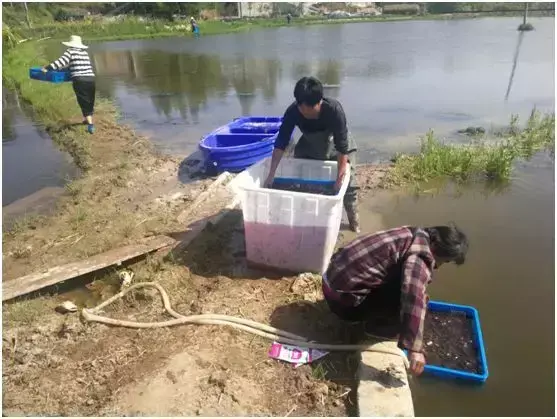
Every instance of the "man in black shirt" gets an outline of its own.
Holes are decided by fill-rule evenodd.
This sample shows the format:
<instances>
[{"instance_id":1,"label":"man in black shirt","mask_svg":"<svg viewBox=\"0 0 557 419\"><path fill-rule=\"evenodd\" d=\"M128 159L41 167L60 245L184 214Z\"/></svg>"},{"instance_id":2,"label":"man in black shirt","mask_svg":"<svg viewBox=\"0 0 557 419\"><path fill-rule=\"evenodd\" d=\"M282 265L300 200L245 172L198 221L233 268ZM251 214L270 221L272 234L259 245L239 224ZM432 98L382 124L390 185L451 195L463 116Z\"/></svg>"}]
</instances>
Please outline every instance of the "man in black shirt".
<instances>
[{"instance_id":1,"label":"man in black shirt","mask_svg":"<svg viewBox=\"0 0 557 419\"><path fill-rule=\"evenodd\" d=\"M356 145L349 137L344 110L339 102L332 98L323 97L323 87L320 81L313 77L304 77L296 83L294 91L295 101L286 110L275 144L269 174L265 182L265 186L271 186L279 163L290 142L293 131L296 125L303 134L294 148L294 157L298 158L322 160L338 160L338 172L335 187L339 191L346 173L347 163L350 162L351 171L349 187L344 197L344 204L351 230L359 233L359 220L356 203L357 197L355 173L354 168L356 164L355 159Z\"/></svg>"}]
</instances>

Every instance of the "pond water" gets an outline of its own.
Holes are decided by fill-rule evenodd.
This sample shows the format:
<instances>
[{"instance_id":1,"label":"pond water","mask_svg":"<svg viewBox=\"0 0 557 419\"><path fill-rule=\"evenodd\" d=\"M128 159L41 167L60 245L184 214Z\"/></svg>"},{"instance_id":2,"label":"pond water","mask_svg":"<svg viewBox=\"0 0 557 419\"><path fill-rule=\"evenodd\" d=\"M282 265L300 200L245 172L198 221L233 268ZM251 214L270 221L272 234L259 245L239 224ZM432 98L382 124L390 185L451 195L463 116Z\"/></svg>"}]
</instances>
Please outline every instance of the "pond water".
<instances>
[{"instance_id":1,"label":"pond water","mask_svg":"<svg viewBox=\"0 0 557 419\"><path fill-rule=\"evenodd\" d=\"M362 205L362 230L367 231L404 225L438 225L453 221L469 236L470 249L466 263L459 267L452 265L444 266L437 271L428 292L431 299L473 306L478 309L485 341L490 376L484 386L469 386L434 378L423 378L411 381L417 416L554 416L555 329L554 208L555 191L553 159L546 155L538 155L531 162L517 164L516 178L504 192L488 192L480 185L456 191L448 189L440 193L416 197L383 193L365 200Z\"/></svg>"},{"instance_id":2,"label":"pond water","mask_svg":"<svg viewBox=\"0 0 557 419\"><path fill-rule=\"evenodd\" d=\"M152 137L161 148L174 153L185 153L194 150L200 137L235 117L248 114L265 115L281 115L292 100L295 81L304 75L314 74L330 87L326 93L341 100L346 112L350 129L360 146L362 159L370 161L386 157L396 151L408 151L416 147L418 137L431 128L458 141L455 130L472 125L489 127L507 123L512 112L526 117L534 105L543 110L553 110L554 103L554 18L531 19L537 30L525 34L519 45L518 18L487 18L466 20L387 22L268 29L231 35L114 42L93 45L91 51L99 78L99 91L119 102L125 119ZM517 46L519 46L516 69L510 93L505 101Z\"/></svg>"},{"instance_id":3,"label":"pond water","mask_svg":"<svg viewBox=\"0 0 557 419\"><path fill-rule=\"evenodd\" d=\"M36 213L39 208L45 209L51 206L53 197L60 194L67 180L75 177L78 173L69 155L58 150L50 138L40 127L33 123L23 105L15 94L3 88L2 137L2 197L3 215L19 215L24 212L31 212Z\"/></svg>"}]
</instances>

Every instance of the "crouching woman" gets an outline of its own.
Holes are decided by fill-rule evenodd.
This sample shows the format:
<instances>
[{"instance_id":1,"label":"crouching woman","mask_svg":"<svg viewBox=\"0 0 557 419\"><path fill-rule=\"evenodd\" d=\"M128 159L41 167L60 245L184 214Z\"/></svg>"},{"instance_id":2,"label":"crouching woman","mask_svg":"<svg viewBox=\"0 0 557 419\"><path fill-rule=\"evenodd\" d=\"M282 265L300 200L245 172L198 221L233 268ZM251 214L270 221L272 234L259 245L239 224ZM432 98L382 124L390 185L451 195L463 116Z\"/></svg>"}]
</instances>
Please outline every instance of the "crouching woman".
<instances>
[{"instance_id":1,"label":"crouching woman","mask_svg":"<svg viewBox=\"0 0 557 419\"><path fill-rule=\"evenodd\" d=\"M465 234L454 225L423 228L405 226L359 237L335 253L323 278L323 293L331 311L343 320L351 322L364 322L366 334L384 339L398 340L398 346L408 351L411 372L416 375L422 374L426 362L423 350L424 323L428 300L426 289L432 279L432 271L446 263L463 264L468 250L468 240Z\"/></svg>"}]
</instances>

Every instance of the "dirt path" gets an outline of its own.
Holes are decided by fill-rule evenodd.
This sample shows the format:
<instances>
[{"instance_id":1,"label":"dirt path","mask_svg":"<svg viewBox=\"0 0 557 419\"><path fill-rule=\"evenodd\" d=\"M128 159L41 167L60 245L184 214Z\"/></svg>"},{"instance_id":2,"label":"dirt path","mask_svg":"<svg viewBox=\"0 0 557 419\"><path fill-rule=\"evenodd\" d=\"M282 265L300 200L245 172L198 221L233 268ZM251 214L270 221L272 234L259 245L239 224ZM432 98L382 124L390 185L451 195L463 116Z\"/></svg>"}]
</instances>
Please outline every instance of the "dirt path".
<instances>
[{"instance_id":1,"label":"dirt path","mask_svg":"<svg viewBox=\"0 0 557 419\"><path fill-rule=\"evenodd\" d=\"M198 415L343 416L357 413L355 378L359 361L358 353L332 353L310 365L298 367L270 359L267 354L271 342L240 331L218 326L185 326L167 329L133 330L84 323L77 314L61 315L54 312L55 305L68 298L82 306L93 306L118 290L119 281L114 270L108 270L89 280L86 287L55 295L11 302L3 305L3 408L6 415ZM168 291L174 308L182 314L217 313L248 318L321 341L335 343L357 342L362 338L362 331L343 323L330 313L321 297L319 277L304 282L294 278L270 277L269 273L253 271L246 267L241 213L233 210L216 226L211 225L184 250L164 257L156 255L130 267L136 274L134 281L157 281ZM158 297L150 292L136 292L129 298L107 308L106 314L117 318L141 320L166 318ZM134 221L149 214L175 217L185 206L171 200L159 207L146 199L140 205L141 217L134 213ZM195 218L200 220L214 213L219 204L230 197L221 190L197 210ZM152 178L170 194L175 193L169 178L175 176L167 159ZM385 170L375 168L361 171L361 184L364 191L376 188ZM65 254L63 249L78 248L77 243L54 247L47 254L60 260L75 257L78 253ZM119 241L133 240L137 231L132 235ZM10 272L17 272L15 263Z\"/></svg>"}]
</instances>

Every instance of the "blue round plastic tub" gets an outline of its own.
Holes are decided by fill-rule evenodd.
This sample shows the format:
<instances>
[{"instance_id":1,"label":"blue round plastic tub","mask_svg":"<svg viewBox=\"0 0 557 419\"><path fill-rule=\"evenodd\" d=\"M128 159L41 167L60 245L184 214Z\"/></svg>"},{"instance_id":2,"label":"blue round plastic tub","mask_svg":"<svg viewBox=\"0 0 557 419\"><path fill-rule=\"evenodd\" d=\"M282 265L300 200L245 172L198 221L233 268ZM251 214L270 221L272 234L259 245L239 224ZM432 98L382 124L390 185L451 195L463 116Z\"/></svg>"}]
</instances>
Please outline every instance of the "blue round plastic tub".
<instances>
[{"instance_id":1,"label":"blue round plastic tub","mask_svg":"<svg viewBox=\"0 0 557 419\"><path fill-rule=\"evenodd\" d=\"M226 171L234 173L240 172L244 170L248 167L271 155L273 151L276 135L247 133L226 133L218 130L201 139L199 146L205 161L205 167L208 172L214 172L218 173Z\"/></svg>"},{"instance_id":2,"label":"blue round plastic tub","mask_svg":"<svg viewBox=\"0 0 557 419\"><path fill-rule=\"evenodd\" d=\"M279 131L282 121L282 117L264 117L252 116L250 117L244 117L236 119L228 125L230 133L264 133L273 134Z\"/></svg>"}]
</instances>

